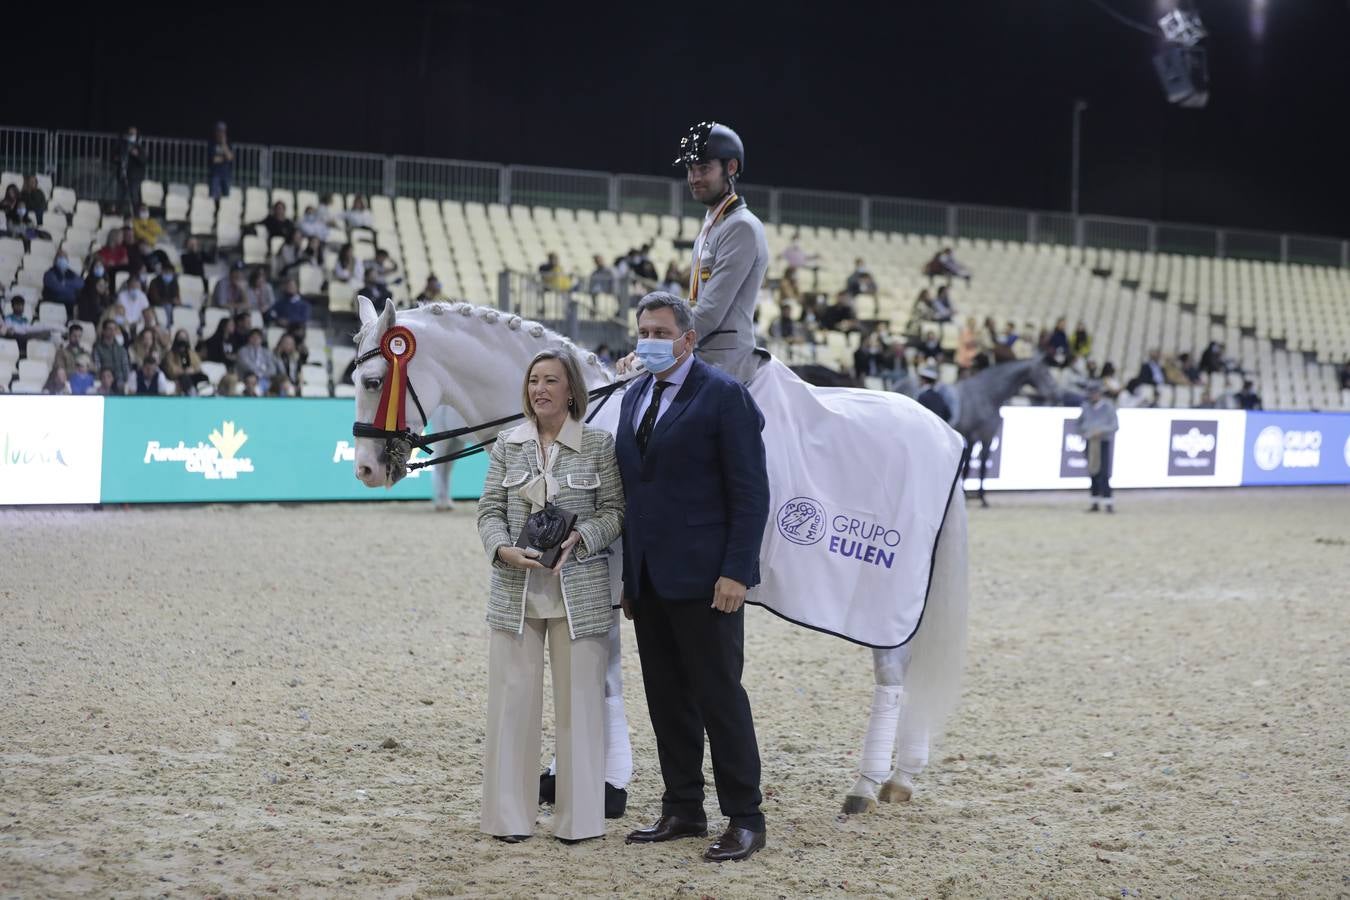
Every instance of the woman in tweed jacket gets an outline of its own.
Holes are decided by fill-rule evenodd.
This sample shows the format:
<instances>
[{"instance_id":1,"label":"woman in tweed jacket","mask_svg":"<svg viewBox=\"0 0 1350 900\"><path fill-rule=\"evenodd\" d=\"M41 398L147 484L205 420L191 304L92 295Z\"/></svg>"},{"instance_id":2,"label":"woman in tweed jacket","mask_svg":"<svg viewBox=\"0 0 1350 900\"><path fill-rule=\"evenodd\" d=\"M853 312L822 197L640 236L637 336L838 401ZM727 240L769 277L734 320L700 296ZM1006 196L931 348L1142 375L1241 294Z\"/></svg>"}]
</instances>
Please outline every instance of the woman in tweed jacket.
<instances>
[{"instance_id":1,"label":"woman in tweed jacket","mask_svg":"<svg viewBox=\"0 0 1350 900\"><path fill-rule=\"evenodd\" d=\"M609 567L622 561L611 560L608 547L621 535L624 497L611 434L582 424L588 399L576 356L565 347L538 353L527 369L523 391L526 422L496 439L478 510L478 529L492 567L487 619L490 627L488 717L481 830L507 842L518 842L531 835L537 813L544 643L547 639L552 670L557 738L557 771L554 834L568 843L603 835L605 782L604 685L612 610ZM536 561L538 551L513 546L529 514L549 502L578 516L557 566L547 570Z\"/></svg>"}]
</instances>

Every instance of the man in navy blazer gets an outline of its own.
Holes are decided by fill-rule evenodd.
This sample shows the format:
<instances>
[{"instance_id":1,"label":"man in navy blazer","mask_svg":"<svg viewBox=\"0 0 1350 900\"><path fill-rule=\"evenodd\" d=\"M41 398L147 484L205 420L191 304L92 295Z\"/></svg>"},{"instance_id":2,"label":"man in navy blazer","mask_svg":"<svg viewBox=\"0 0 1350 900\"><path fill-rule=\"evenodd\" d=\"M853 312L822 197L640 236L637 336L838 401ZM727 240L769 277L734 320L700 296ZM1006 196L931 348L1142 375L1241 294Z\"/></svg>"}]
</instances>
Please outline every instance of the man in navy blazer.
<instances>
[{"instance_id":1,"label":"man in navy blazer","mask_svg":"<svg viewBox=\"0 0 1350 900\"><path fill-rule=\"evenodd\" d=\"M697 339L688 302L671 294L653 291L638 304L638 355L650 371L625 392L615 445L626 497L623 604L625 614L634 621L648 703L665 785L660 819L651 827L632 832L627 842L646 843L707 834L702 768L705 730L712 749L715 781L721 811L729 820L726 831L703 855L713 861L748 858L765 844L765 824L761 809L760 761L748 698L742 685L745 592L759 582L758 557L770 507L761 413L743 384L693 357Z\"/></svg>"}]
</instances>

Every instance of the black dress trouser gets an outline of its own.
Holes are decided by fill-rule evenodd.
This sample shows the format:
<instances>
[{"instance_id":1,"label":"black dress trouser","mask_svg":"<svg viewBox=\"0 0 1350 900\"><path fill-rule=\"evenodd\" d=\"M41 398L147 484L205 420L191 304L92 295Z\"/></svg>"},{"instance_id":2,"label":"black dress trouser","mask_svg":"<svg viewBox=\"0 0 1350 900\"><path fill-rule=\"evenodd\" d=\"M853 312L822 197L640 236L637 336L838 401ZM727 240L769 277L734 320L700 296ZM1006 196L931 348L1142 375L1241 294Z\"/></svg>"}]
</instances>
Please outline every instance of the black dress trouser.
<instances>
[{"instance_id":1,"label":"black dress trouser","mask_svg":"<svg viewBox=\"0 0 1350 900\"><path fill-rule=\"evenodd\" d=\"M1090 495L1095 498L1110 499L1112 495L1110 480L1112 469L1112 449L1113 441L1105 439L1100 442L1100 465L1097 473L1091 476Z\"/></svg>"},{"instance_id":2,"label":"black dress trouser","mask_svg":"<svg viewBox=\"0 0 1350 900\"><path fill-rule=\"evenodd\" d=\"M711 607L712 597L695 600L670 600L658 596L644 569L633 611L645 690L665 786L661 813L697 821L704 818L703 746L705 730L711 749L715 783L721 811L732 825L758 832L765 829L760 788L761 765L748 697L741 684L743 662L744 608L728 615Z\"/></svg>"}]
</instances>

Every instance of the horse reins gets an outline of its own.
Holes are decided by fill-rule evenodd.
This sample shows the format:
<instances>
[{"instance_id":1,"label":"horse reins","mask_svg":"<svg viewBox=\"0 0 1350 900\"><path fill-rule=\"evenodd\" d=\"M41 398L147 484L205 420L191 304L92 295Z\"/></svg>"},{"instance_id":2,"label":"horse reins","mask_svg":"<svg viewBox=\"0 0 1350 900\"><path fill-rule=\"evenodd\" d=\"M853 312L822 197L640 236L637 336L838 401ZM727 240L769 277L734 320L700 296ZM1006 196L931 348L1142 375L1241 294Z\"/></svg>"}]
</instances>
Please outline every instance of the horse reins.
<instances>
[{"instance_id":1,"label":"horse reins","mask_svg":"<svg viewBox=\"0 0 1350 900\"><path fill-rule=\"evenodd\" d=\"M384 440L386 453L400 457L410 451L395 447L396 442L421 449L429 454L433 444L483 430L523 420L526 415L522 412L478 424L424 435L415 433L407 426L402 398L393 395L405 387L425 425L429 419L407 374L407 367L415 353L416 340L405 326L394 326L389 329L374 348L356 357L353 370L377 356L384 356L390 367L374 423L355 422L351 430L354 437ZM457 460L481 452L494 442L495 437L435 458L404 464L410 471ZM622 379L589 391L587 395L590 400L601 399L599 403L585 419L588 424L615 392L630 379Z\"/></svg>"}]
</instances>

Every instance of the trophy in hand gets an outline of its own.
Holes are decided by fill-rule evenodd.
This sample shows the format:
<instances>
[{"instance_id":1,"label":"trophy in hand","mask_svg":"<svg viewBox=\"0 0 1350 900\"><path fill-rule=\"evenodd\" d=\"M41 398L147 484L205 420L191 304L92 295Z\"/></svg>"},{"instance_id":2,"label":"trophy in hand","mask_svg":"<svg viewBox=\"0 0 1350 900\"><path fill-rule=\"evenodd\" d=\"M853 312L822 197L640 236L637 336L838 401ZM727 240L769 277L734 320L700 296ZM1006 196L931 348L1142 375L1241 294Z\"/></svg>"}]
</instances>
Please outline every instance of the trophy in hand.
<instances>
[{"instance_id":1,"label":"trophy in hand","mask_svg":"<svg viewBox=\"0 0 1350 900\"><path fill-rule=\"evenodd\" d=\"M537 550L540 554L537 560L544 568L551 569L557 564L562 552L561 545L572 530L577 518L575 514L562 509L550 503L527 518L515 545L520 548Z\"/></svg>"}]
</instances>

